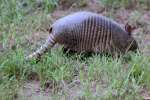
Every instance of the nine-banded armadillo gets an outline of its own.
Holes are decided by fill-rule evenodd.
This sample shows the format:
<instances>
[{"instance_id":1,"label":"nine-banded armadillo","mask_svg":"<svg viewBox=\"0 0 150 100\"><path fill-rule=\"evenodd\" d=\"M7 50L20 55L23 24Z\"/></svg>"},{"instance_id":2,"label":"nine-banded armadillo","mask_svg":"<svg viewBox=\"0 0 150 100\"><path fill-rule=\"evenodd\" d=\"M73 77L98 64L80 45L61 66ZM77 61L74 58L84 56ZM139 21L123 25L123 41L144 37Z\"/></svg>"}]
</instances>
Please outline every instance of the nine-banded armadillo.
<instances>
[{"instance_id":1,"label":"nine-banded armadillo","mask_svg":"<svg viewBox=\"0 0 150 100\"><path fill-rule=\"evenodd\" d=\"M50 33L48 38L45 44L39 49L27 57L28 58L39 57L49 49L51 48L57 43L61 44L66 48L70 50L74 51L78 53L86 52L103 53L103 52L113 54L114 52L119 53L124 53L127 51L131 50L136 50L138 47L137 43L133 37L132 38L131 32L132 28L128 25L127 24L125 28L121 28L119 24L112 20L101 15L94 13L86 11L81 11L69 15L58 20L50 27L49 32Z\"/></svg>"}]
</instances>

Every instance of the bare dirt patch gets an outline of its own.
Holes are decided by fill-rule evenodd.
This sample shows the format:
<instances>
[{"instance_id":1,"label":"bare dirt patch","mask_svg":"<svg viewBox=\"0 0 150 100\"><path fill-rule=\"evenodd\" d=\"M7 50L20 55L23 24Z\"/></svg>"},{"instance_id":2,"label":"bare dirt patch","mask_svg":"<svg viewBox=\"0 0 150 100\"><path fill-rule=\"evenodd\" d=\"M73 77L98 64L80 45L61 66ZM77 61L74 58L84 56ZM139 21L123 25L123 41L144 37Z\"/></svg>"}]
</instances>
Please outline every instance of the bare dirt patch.
<instances>
[{"instance_id":1,"label":"bare dirt patch","mask_svg":"<svg viewBox=\"0 0 150 100\"><path fill-rule=\"evenodd\" d=\"M40 85L40 82L38 81L27 81L29 82L25 82L23 86L20 90L18 94L19 94L19 96L18 100L19 100L19 98L26 100L49 100L50 94L50 92L48 91L43 91Z\"/></svg>"}]
</instances>

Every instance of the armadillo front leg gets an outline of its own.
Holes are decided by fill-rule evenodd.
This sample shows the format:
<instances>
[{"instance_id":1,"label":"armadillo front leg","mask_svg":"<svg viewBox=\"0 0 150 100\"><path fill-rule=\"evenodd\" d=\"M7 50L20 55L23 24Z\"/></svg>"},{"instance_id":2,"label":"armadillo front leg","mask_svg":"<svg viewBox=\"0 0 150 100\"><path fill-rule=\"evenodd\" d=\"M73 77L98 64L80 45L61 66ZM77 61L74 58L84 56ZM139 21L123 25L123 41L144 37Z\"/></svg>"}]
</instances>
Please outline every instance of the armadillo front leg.
<instances>
[{"instance_id":1,"label":"armadillo front leg","mask_svg":"<svg viewBox=\"0 0 150 100\"><path fill-rule=\"evenodd\" d=\"M55 43L54 37L51 33L48 39L47 39L44 45L43 45L33 53L26 57L27 60L33 58L38 59L45 53L54 46L56 42Z\"/></svg>"}]
</instances>

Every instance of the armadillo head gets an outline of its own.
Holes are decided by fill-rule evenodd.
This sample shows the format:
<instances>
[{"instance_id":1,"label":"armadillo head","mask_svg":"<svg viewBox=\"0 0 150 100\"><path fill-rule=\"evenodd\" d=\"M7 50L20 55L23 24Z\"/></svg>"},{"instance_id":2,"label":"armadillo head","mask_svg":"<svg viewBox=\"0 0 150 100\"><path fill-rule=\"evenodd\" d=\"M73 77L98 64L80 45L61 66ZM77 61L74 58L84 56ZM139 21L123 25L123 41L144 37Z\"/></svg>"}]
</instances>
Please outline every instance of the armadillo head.
<instances>
[{"instance_id":1,"label":"armadillo head","mask_svg":"<svg viewBox=\"0 0 150 100\"><path fill-rule=\"evenodd\" d=\"M125 27L125 29L123 28L118 27L120 28L114 28L113 32L115 33L112 35L113 42L115 46L119 50L123 53L127 52L128 51L136 51L137 48L138 50L138 45L136 41L132 35L131 34L133 30L133 28L129 25L127 24Z\"/></svg>"},{"instance_id":2,"label":"armadillo head","mask_svg":"<svg viewBox=\"0 0 150 100\"><path fill-rule=\"evenodd\" d=\"M134 51L138 49L138 44L134 38L131 33L132 33L132 32L135 28L130 26L129 24L126 24L125 27L126 34L128 34L127 38L126 42L127 40L126 49L128 51Z\"/></svg>"}]
</instances>

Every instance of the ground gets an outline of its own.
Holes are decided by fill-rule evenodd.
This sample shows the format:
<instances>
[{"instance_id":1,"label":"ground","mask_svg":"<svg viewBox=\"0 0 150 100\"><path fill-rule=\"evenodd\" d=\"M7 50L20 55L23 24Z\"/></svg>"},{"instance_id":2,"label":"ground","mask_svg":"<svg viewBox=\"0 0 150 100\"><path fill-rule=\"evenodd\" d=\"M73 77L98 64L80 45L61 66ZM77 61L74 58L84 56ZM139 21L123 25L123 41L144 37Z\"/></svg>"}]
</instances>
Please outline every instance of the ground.
<instances>
[{"instance_id":1,"label":"ground","mask_svg":"<svg viewBox=\"0 0 150 100\"><path fill-rule=\"evenodd\" d=\"M0 54L3 56L0 60L0 71L2 78L0 78L0 95L2 98L2 100L8 99L25 100L47 100L51 99L72 100L77 99L81 100L100 99L110 99L141 100L142 98L146 100L150 99L149 85L150 81L149 75L150 57L150 11L147 5L142 6L138 4L133 6L134 3L130 3L124 7L115 7L111 7L115 5L107 0L101 0L108 4L107 6L101 2L97 0L65 0L59 1L58 5L53 11L48 13L41 10L44 5L41 0L37 0L37 6L36 10L28 10L30 6L24 5L28 8L22 8L27 10L27 14L25 14L26 17L18 16L15 21L8 25L5 21L0 29L0 33L3 37L0 43ZM46 30L50 25L58 19L71 13L81 10L85 10L95 12L111 18L118 22L123 27L127 22L132 25L136 27L136 28L132 34L138 42L141 53L133 53L129 54L131 57L129 61L123 58L115 59L103 56L97 55L93 55L92 57L81 59L80 55L76 55L69 57L62 53L61 47L53 48L51 54L47 54L43 57L41 62L36 63L33 59L33 61L24 63L23 56L27 55L33 51L43 43L49 34Z\"/></svg>"}]
</instances>

